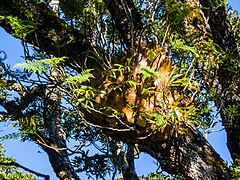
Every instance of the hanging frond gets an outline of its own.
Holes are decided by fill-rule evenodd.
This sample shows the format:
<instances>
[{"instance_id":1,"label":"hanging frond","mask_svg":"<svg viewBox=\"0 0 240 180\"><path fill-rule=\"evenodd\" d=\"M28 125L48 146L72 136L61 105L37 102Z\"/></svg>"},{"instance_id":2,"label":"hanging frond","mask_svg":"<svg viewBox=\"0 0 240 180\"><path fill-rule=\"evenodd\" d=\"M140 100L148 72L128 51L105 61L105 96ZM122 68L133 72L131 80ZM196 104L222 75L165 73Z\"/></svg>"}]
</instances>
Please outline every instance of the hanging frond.
<instances>
[{"instance_id":1,"label":"hanging frond","mask_svg":"<svg viewBox=\"0 0 240 180\"><path fill-rule=\"evenodd\" d=\"M59 63L64 62L67 57L61 57L59 58L44 59L40 60L34 60L32 61L28 60L25 62L19 63L14 66L16 68L23 68L25 70L32 71L36 73L37 72L41 73L42 72L46 72L50 70L50 67L54 67L58 65Z\"/></svg>"}]
</instances>

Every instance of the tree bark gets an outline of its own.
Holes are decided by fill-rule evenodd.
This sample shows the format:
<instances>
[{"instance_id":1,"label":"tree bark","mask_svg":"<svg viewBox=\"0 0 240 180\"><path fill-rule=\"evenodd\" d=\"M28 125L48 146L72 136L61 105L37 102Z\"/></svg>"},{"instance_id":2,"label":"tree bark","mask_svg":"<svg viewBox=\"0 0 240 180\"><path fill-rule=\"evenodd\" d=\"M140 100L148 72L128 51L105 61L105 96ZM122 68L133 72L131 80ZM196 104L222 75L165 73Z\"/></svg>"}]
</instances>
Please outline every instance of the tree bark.
<instances>
[{"instance_id":1,"label":"tree bark","mask_svg":"<svg viewBox=\"0 0 240 180\"><path fill-rule=\"evenodd\" d=\"M49 83L47 86L35 88L34 90L27 91L21 90L17 88L9 86L5 87L7 88L11 87L10 90L14 89L17 93L18 92L21 98L20 101L8 100L7 97L0 99L0 104L7 112L7 113L11 118L11 120L15 120L19 122L20 128L28 134L28 136L32 141L41 146L43 150L47 153L50 162L57 177L62 180L71 179L78 180L79 178L74 169L69 158L67 150L66 141L66 134L62 126L61 121L61 110L60 106L62 95L58 88L53 84ZM43 132L39 132L36 127L36 130L30 129L33 127L26 127L26 122L21 123L22 119L29 119L26 121L30 121L31 117L25 117L24 111L33 103L40 99L44 102L44 114L42 118L45 126ZM12 80L8 81L6 80L7 84L12 84ZM21 86L19 83L14 82L15 86ZM36 114L33 107L32 113Z\"/></svg>"},{"instance_id":2,"label":"tree bark","mask_svg":"<svg viewBox=\"0 0 240 180\"><path fill-rule=\"evenodd\" d=\"M66 135L62 126L60 118L61 114L60 113L59 102L53 99L51 99L57 95L52 93L52 89L45 100L45 113L44 117L43 117L47 132L46 131L44 135L37 131L34 133L29 132L28 136L32 141L41 146L43 150L47 153L50 162L57 177L63 180L72 178L77 180L79 178L76 173L71 164L70 160L68 156L66 142ZM41 96L41 98L45 97L45 91L39 89L38 92L34 92L34 95L29 93L24 96L22 96L21 101L17 102L13 101L14 100L9 101L6 99L1 99L0 102L1 106L6 110L9 116L11 116L12 120L18 120L26 116L22 113L25 109L28 106ZM19 126L21 127L21 123ZM24 92L27 93L29 92Z\"/></svg>"},{"instance_id":3,"label":"tree bark","mask_svg":"<svg viewBox=\"0 0 240 180\"><path fill-rule=\"evenodd\" d=\"M187 129L187 133L183 135L179 135L178 137L173 137L165 141L159 141L159 138L154 137L154 136L141 142L140 146L140 150L149 154L160 162L162 170L166 171L171 174L179 175L185 179L209 179L213 180L222 179L229 179L228 172L227 168L224 162L211 146L200 133L195 128L189 127Z\"/></svg>"},{"instance_id":4,"label":"tree bark","mask_svg":"<svg viewBox=\"0 0 240 180\"><path fill-rule=\"evenodd\" d=\"M45 52L56 57L61 57L65 56L69 58L69 61L66 61L66 64L74 69L79 71L79 67L86 65L83 63L87 62L89 66L93 66L98 62L94 61L94 63L91 58L88 58L89 53L92 49L91 45L85 40L87 38L79 31L74 29L59 18L56 14L52 12L48 6L44 2L38 3L36 1L24 0L20 0L17 2L13 0L8 1L0 0L1 6L0 4L1 15L8 16L16 17L20 20L26 23L31 22L35 24L35 28L30 32L28 32L26 37L24 38L17 36L16 37L34 46L33 47L42 52ZM5 21L1 21L0 26L4 28L7 33L12 34L15 32L9 23ZM29 16L22 12L28 12L31 14ZM64 43L69 42L66 44Z\"/></svg>"},{"instance_id":5,"label":"tree bark","mask_svg":"<svg viewBox=\"0 0 240 180\"><path fill-rule=\"evenodd\" d=\"M139 180L139 178L135 170L135 166L134 161L135 157L134 156L134 147L135 146L127 144L128 148L127 153L125 153L123 148L123 144L119 142L116 143L115 141L111 140L110 142L109 140L110 150L112 154L113 154L117 161L112 161L115 163L114 166L119 168L120 174L118 178L118 180L126 179L129 180Z\"/></svg>"},{"instance_id":6,"label":"tree bark","mask_svg":"<svg viewBox=\"0 0 240 180\"><path fill-rule=\"evenodd\" d=\"M214 42L220 46L226 53L228 57L224 59L222 63L220 64L217 72L217 76L218 86L216 87L218 90L218 97L213 97L217 106L220 111L223 126L224 126L227 133L227 145L230 152L232 158L234 159L240 156L240 126L239 128L240 120L240 83L239 69L235 66L239 62L239 58L236 41L234 37L228 17L227 12L227 8L224 4L218 7L214 7L209 0L200 0L201 6L202 4L204 14L208 20L210 29ZM234 118L226 109L234 106L238 107L234 113Z\"/></svg>"},{"instance_id":7,"label":"tree bark","mask_svg":"<svg viewBox=\"0 0 240 180\"><path fill-rule=\"evenodd\" d=\"M40 143L41 146L47 154L50 162L57 177L62 180L71 179L78 180L79 178L74 169L68 156L67 148L66 143L66 134L61 124L61 115L60 102L55 100L51 97L52 95L57 96L61 96L58 94L53 94L53 92L56 92L56 88L55 88L51 90L51 95L46 97L50 97L49 99L45 101L45 115L44 120L45 126L48 132L48 136L49 137L42 139L47 141L45 142Z\"/></svg>"}]
</instances>

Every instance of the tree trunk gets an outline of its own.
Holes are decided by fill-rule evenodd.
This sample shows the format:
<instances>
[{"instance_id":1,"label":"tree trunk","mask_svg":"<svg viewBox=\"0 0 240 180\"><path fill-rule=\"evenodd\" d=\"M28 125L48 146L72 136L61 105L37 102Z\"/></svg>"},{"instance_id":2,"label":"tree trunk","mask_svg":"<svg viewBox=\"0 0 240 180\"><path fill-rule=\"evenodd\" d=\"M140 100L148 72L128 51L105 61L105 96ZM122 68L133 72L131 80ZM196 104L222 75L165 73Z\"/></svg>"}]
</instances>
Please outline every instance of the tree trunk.
<instances>
[{"instance_id":1,"label":"tree trunk","mask_svg":"<svg viewBox=\"0 0 240 180\"><path fill-rule=\"evenodd\" d=\"M118 178L118 180L126 179L127 180L139 180L139 178L135 170L134 158L134 146L128 144L128 148L127 153L125 153L123 148L123 144L119 142L115 143L117 142L111 140L110 142L109 140L110 149L111 153L117 158L116 160L118 161L112 161L115 163L114 166L119 168L120 174Z\"/></svg>"},{"instance_id":2,"label":"tree trunk","mask_svg":"<svg viewBox=\"0 0 240 180\"><path fill-rule=\"evenodd\" d=\"M57 177L62 180L71 179L78 180L79 178L74 169L72 165L68 156L67 148L66 143L66 134L61 124L61 115L60 102L52 99L52 98L46 100L45 108L45 112L46 114L44 120L45 125L48 131L48 138L43 139L45 142L40 143L41 146L47 154L50 162ZM56 88L55 88L51 90L56 90ZM58 94L54 94L58 96L60 95ZM48 96L46 97L52 97L50 96L52 95Z\"/></svg>"},{"instance_id":3,"label":"tree trunk","mask_svg":"<svg viewBox=\"0 0 240 180\"><path fill-rule=\"evenodd\" d=\"M139 37L141 36L141 30L143 29L143 25L141 19L141 17L138 11L134 5L133 1L124 0L118 1L120 0L104 0L110 13L116 24L116 26L121 38L122 38L124 43L126 43L126 46L128 50L133 50L134 47L137 48L140 42L138 38Z\"/></svg>"},{"instance_id":4,"label":"tree trunk","mask_svg":"<svg viewBox=\"0 0 240 180\"><path fill-rule=\"evenodd\" d=\"M52 68L50 73L49 82L46 88L44 103L44 113L43 118L44 123L47 133L46 144L42 143L41 144L42 147L48 155L49 159L54 171L59 179L63 180L70 179L78 180L79 178L74 169L70 161L67 150L66 141L66 133L62 125L61 118L62 113L61 106L60 108L63 95L62 91L51 81L61 78L62 74L60 72L61 66Z\"/></svg>"},{"instance_id":5,"label":"tree trunk","mask_svg":"<svg viewBox=\"0 0 240 180\"><path fill-rule=\"evenodd\" d=\"M227 56L219 66L217 73L217 78L218 84L217 88L218 94L216 97L213 97L217 106L220 111L223 126L225 127L227 134L227 145L230 152L232 158L234 159L240 156L240 126L239 128L240 120L240 83L240 75L239 68L235 66L239 62L239 58L236 41L233 34L229 20L227 16L227 7L223 5L216 8L211 5L211 1L207 0L200 0L201 6L202 4L204 14L209 21L210 30L214 41L227 53ZM228 108L231 108L236 106L234 114L229 113Z\"/></svg>"},{"instance_id":6,"label":"tree trunk","mask_svg":"<svg viewBox=\"0 0 240 180\"><path fill-rule=\"evenodd\" d=\"M154 136L141 142L140 146L140 150L149 154L153 157L158 160L161 165L162 170L174 175L179 175L179 177L184 177L184 179L208 179L210 180L229 179L228 173L228 169L224 162L211 146L200 133L195 128L187 127L188 130L186 134L180 135L177 137L173 137L165 141L166 142L157 140Z\"/></svg>"}]
</instances>

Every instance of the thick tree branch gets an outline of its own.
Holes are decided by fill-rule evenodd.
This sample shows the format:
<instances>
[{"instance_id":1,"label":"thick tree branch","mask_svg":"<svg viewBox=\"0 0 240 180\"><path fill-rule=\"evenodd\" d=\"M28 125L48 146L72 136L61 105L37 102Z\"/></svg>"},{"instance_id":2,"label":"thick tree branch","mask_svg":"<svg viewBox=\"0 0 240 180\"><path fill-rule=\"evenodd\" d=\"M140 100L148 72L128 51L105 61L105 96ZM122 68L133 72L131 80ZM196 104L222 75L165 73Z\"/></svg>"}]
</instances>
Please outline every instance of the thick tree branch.
<instances>
[{"instance_id":1,"label":"thick tree branch","mask_svg":"<svg viewBox=\"0 0 240 180\"><path fill-rule=\"evenodd\" d=\"M162 141L154 135L142 141L139 145L140 150L149 154L153 157L158 160L161 165L162 170L166 171L171 174L177 174L182 175L186 179L229 179L228 174L228 169L226 165L220 157L211 146L206 139L202 137L201 133L194 128L189 125L186 129L186 134L180 135L174 135L168 139Z\"/></svg>"},{"instance_id":2,"label":"thick tree branch","mask_svg":"<svg viewBox=\"0 0 240 180\"><path fill-rule=\"evenodd\" d=\"M152 132L146 132L145 129L139 129L128 131L121 132L117 132L113 130L108 129L108 130L103 129L103 132L117 141L122 141L128 144L138 144L140 152L145 152L150 155L158 161L161 165L162 169L171 174L181 174L187 179L228 179L228 169L225 163L198 130L193 127L189 124L184 128L184 132L183 136L173 129L175 127L167 126L157 130L152 130ZM116 122L119 120L112 118L111 120L105 115L97 113L92 112L89 114L85 113L87 120L96 124L101 123L101 127L102 125L109 126L109 122Z\"/></svg>"},{"instance_id":3,"label":"thick tree branch","mask_svg":"<svg viewBox=\"0 0 240 180\"><path fill-rule=\"evenodd\" d=\"M78 180L79 178L71 163L71 162L68 156L66 142L67 135L62 125L61 119L62 111L61 106L60 106L63 95L59 88L50 82L49 83L45 93L46 98L44 102L44 108L43 117L44 125L46 128L48 139L48 145L49 145L55 148L55 149L47 147L48 146L41 145L42 147L48 155L49 159L54 171L59 179L63 180L67 179L71 179ZM52 68L52 74L50 78L59 78L60 74L59 73L53 74L54 70ZM62 150L57 150L60 149Z\"/></svg>"},{"instance_id":4,"label":"thick tree branch","mask_svg":"<svg viewBox=\"0 0 240 180\"><path fill-rule=\"evenodd\" d=\"M221 0L218 5L214 6L214 3L210 0L200 0L200 4L202 5L202 10L208 21L210 28L212 36L215 42L224 50L230 53L237 53L237 46L231 27L228 17L227 12L227 8L224 4L220 4Z\"/></svg>"},{"instance_id":5,"label":"thick tree branch","mask_svg":"<svg viewBox=\"0 0 240 180\"><path fill-rule=\"evenodd\" d=\"M59 57L66 56L71 60L65 63L70 66L79 71L79 67L85 63L88 53L92 49L85 36L80 32L72 28L53 13L45 3L37 3L36 1L24 0L15 1L11 0L8 1L0 0L0 15L17 17L20 21L30 21L35 24L35 29L29 32L23 40L31 44L42 52L45 52L54 56ZM13 34L14 30L9 23L5 21L1 21L0 26L4 28L8 33ZM94 66L95 63L87 62L87 64ZM31 14L28 16L24 12L28 12ZM17 38L22 38L21 36L17 36Z\"/></svg>"},{"instance_id":6,"label":"thick tree branch","mask_svg":"<svg viewBox=\"0 0 240 180\"><path fill-rule=\"evenodd\" d=\"M56 174L60 179L69 179L73 178L77 180L79 178L74 170L68 157L66 142L66 135L60 121L60 115L59 99L53 99L56 98L61 98L61 95L57 94L59 93L58 89L46 89L42 90L41 88L36 88L32 91L28 92L23 92L26 94L20 98L22 99L18 102L14 100L9 101L6 99L0 99L0 104L7 112L11 116L13 120L19 120L27 116L23 113L26 107L27 107L39 97L48 97L44 98L45 108L43 119L44 119L45 129L46 134L42 135L42 134L38 132L38 126L35 133L29 132L28 136L30 139L40 145L48 155L49 159ZM20 127L24 129L29 124L23 124L27 122L22 122L24 123L20 123ZM28 129L32 127L27 127L27 132L29 131Z\"/></svg>"},{"instance_id":7,"label":"thick tree branch","mask_svg":"<svg viewBox=\"0 0 240 180\"><path fill-rule=\"evenodd\" d=\"M129 50L130 49L135 47L138 45L139 37L141 36L141 32L143 28L143 24L142 23L140 14L134 4L132 0L105 0L107 7L111 14L113 19L115 22L120 35Z\"/></svg>"}]
</instances>

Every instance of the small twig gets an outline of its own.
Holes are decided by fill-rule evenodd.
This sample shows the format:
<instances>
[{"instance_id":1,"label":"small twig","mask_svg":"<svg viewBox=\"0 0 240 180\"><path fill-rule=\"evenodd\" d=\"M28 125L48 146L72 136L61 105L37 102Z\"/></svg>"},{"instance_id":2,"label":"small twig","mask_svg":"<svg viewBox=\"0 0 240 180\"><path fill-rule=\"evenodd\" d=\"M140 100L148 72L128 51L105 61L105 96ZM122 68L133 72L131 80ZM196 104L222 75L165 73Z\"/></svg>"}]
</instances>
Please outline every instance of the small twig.
<instances>
[{"instance_id":1,"label":"small twig","mask_svg":"<svg viewBox=\"0 0 240 180\"><path fill-rule=\"evenodd\" d=\"M90 145L86 145L88 141L85 141L85 142L78 145L70 146L72 147L67 147L67 150L71 152L72 153L68 153L69 157L70 156L76 153L82 153L82 149L81 151L82 147L86 147ZM70 150L73 148L76 148L74 150Z\"/></svg>"},{"instance_id":2,"label":"small twig","mask_svg":"<svg viewBox=\"0 0 240 180\"><path fill-rule=\"evenodd\" d=\"M84 108L89 109L90 109L90 110L103 115L108 117L109 118L116 118L120 123L128 128L130 129L128 130L134 130L134 128L130 126L125 123L116 115L115 114L109 115L103 112L102 112L90 107L86 107L84 104Z\"/></svg>"},{"instance_id":3,"label":"small twig","mask_svg":"<svg viewBox=\"0 0 240 180\"><path fill-rule=\"evenodd\" d=\"M170 27L170 25L168 25L164 35L164 37L162 41L161 46L162 48L164 46L167 35Z\"/></svg>"},{"instance_id":4,"label":"small twig","mask_svg":"<svg viewBox=\"0 0 240 180\"><path fill-rule=\"evenodd\" d=\"M7 129L13 125L11 123L9 124L5 127L2 129L0 129L0 132L2 132L6 130Z\"/></svg>"},{"instance_id":5,"label":"small twig","mask_svg":"<svg viewBox=\"0 0 240 180\"><path fill-rule=\"evenodd\" d=\"M129 131L133 129L119 129L110 127L97 125L89 122L84 119L83 119L85 123L93 127L102 129L106 129L114 131L123 132Z\"/></svg>"},{"instance_id":6,"label":"small twig","mask_svg":"<svg viewBox=\"0 0 240 180\"><path fill-rule=\"evenodd\" d=\"M183 92L185 92L185 91L189 85L191 80L193 79L194 75L194 70L191 74L191 75L188 82L186 86L184 87ZM188 72L189 71L187 71L186 76ZM190 67L189 68L190 70Z\"/></svg>"},{"instance_id":7,"label":"small twig","mask_svg":"<svg viewBox=\"0 0 240 180\"><path fill-rule=\"evenodd\" d=\"M214 116L214 118L209 127L207 130L203 130L205 134L205 138L207 139L209 133L215 132L219 132L223 130L225 128L223 128L219 130L212 130L212 129L214 125L217 121L217 117L220 112L221 108L222 107L220 107ZM214 104L213 106L210 108L213 108Z\"/></svg>"},{"instance_id":8,"label":"small twig","mask_svg":"<svg viewBox=\"0 0 240 180\"><path fill-rule=\"evenodd\" d=\"M136 138L140 140L146 139L152 135L156 130L152 130L154 131L151 131L148 135L140 137Z\"/></svg>"},{"instance_id":9,"label":"small twig","mask_svg":"<svg viewBox=\"0 0 240 180\"><path fill-rule=\"evenodd\" d=\"M72 145L74 146L60 148L51 146L46 144L47 143L42 142L39 140L36 141L36 142L41 145L54 150L58 153L60 153L60 151L64 151L67 150L73 153L77 153L76 152L75 150L71 150L71 149L76 148L76 150L77 150L85 145L87 143L85 143L78 145Z\"/></svg>"}]
</instances>

